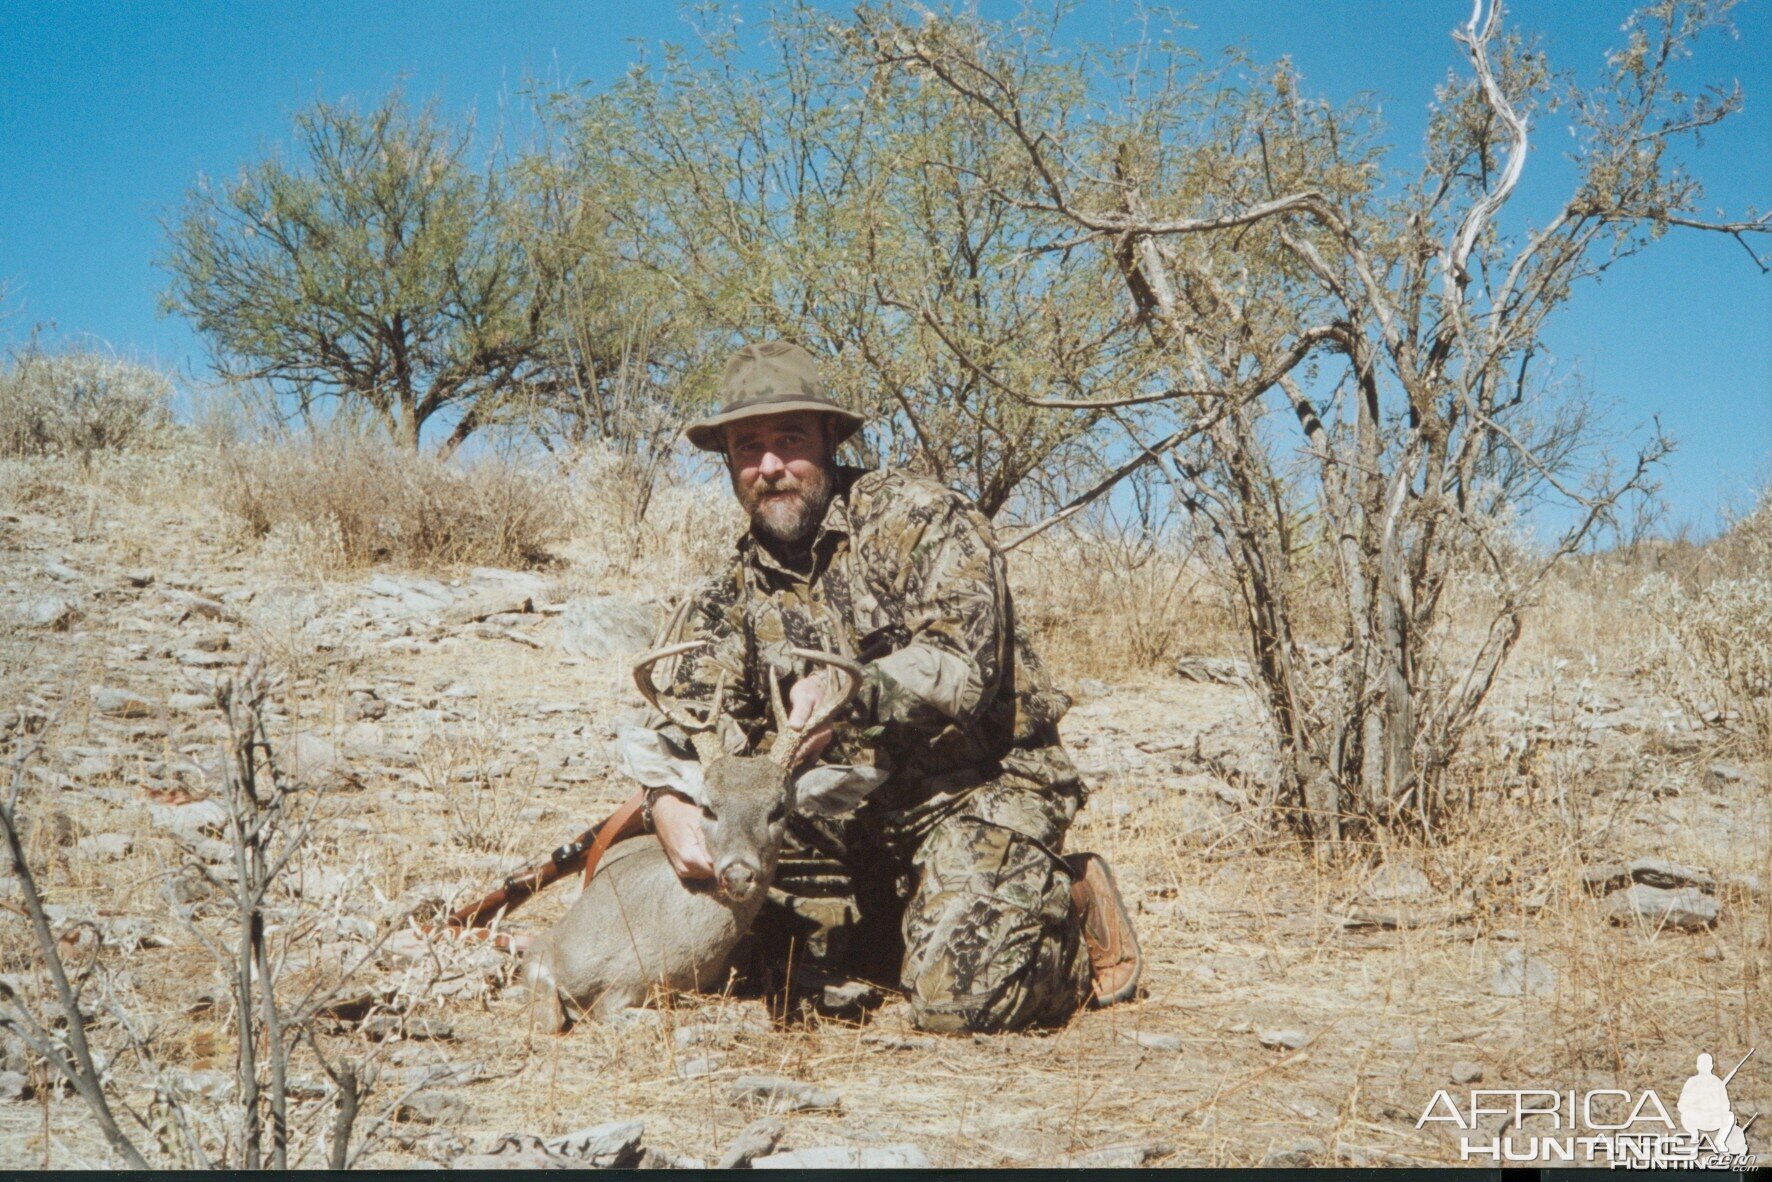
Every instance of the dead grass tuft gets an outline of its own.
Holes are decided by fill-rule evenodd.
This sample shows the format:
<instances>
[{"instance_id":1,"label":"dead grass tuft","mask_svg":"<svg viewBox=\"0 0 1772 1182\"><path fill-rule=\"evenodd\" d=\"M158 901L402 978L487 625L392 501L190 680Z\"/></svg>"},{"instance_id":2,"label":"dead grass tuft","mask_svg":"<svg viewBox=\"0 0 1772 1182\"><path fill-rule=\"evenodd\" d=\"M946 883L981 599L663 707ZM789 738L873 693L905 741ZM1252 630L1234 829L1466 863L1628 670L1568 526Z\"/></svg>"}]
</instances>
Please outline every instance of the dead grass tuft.
<instances>
[{"instance_id":1,"label":"dead grass tuft","mask_svg":"<svg viewBox=\"0 0 1772 1182\"><path fill-rule=\"evenodd\" d=\"M314 576L377 564L535 566L551 561L551 548L565 537L566 516L556 490L538 468L493 454L458 463L414 453L374 434L335 426L298 439L226 450L220 455L214 488L219 504L248 537L261 540L290 564Z\"/></svg>"}]
</instances>

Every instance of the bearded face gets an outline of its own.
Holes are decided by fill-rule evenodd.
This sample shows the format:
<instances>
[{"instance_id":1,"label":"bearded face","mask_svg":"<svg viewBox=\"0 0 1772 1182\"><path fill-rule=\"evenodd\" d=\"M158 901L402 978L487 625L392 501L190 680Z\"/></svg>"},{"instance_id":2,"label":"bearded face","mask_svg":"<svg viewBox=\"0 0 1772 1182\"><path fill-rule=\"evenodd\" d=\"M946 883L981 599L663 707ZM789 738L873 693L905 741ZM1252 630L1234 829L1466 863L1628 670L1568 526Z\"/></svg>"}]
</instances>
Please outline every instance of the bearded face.
<instances>
[{"instance_id":1,"label":"bearded face","mask_svg":"<svg viewBox=\"0 0 1772 1182\"><path fill-rule=\"evenodd\" d=\"M753 531L766 540L790 546L802 545L812 537L822 520L833 491L833 469L829 431L824 417L811 412L797 412L742 422L731 428L728 438L728 460L735 493L751 521Z\"/></svg>"}]
</instances>

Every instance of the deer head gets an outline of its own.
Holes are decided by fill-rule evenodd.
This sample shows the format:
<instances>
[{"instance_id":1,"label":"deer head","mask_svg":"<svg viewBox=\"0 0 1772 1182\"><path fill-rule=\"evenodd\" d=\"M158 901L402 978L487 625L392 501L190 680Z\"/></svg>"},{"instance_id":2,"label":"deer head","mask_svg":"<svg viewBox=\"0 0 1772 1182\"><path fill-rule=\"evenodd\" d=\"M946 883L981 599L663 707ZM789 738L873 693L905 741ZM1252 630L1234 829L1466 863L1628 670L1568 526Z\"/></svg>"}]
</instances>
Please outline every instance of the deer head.
<instances>
[{"instance_id":1,"label":"deer head","mask_svg":"<svg viewBox=\"0 0 1772 1182\"><path fill-rule=\"evenodd\" d=\"M660 648L641 656L634 666L635 684L647 702L688 735L702 766L705 799L701 800L704 827L721 891L738 902L772 881L787 819L796 802L795 771L805 754L808 737L849 705L860 688L863 670L854 662L834 654L799 648L790 650L793 656L834 669L842 676L838 693L820 705L802 726L792 727L773 668L768 675L776 735L765 754L749 756L727 754L718 736L718 724L724 704L726 684L724 673L716 684L714 699L705 716L698 718L681 704L660 702L650 671L657 662L696 650L707 642L691 641Z\"/></svg>"}]
</instances>

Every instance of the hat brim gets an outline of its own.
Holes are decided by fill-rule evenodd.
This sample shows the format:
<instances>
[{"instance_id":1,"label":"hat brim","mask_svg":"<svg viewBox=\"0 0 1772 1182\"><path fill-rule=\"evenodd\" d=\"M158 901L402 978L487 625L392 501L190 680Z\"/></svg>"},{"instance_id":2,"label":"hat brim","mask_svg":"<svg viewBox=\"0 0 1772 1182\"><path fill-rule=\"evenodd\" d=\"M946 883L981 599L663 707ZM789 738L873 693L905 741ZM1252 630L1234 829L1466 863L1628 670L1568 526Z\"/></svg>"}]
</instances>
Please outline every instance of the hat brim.
<instances>
[{"instance_id":1,"label":"hat brim","mask_svg":"<svg viewBox=\"0 0 1772 1182\"><path fill-rule=\"evenodd\" d=\"M723 434L724 428L734 423L751 419L800 412L814 412L830 416L838 422L835 443L841 443L859 431L866 421L864 416L823 401L790 399L735 409L705 418L685 428L684 434L691 444L704 451L721 452L725 451Z\"/></svg>"}]
</instances>

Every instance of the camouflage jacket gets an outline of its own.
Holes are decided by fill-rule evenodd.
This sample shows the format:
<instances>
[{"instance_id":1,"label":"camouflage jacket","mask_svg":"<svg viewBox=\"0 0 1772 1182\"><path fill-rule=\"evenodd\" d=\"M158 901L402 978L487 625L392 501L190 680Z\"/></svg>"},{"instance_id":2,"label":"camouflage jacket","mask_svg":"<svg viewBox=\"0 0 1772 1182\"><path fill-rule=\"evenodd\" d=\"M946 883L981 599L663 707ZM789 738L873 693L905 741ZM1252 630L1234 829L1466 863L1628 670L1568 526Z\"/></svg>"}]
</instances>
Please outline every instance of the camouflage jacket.
<instances>
[{"instance_id":1,"label":"camouflage jacket","mask_svg":"<svg viewBox=\"0 0 1772 1182\"><path fill-rule=\"evenodd\" d=\"M660 691L683 701L706 704L722 674L727 682L728 750L755 745L774 727L768 709L768 671L774 669L786 693L794 678L812 671L786 651L796 646L838 653L863 663L866 680L824 759L874 765L890 775L856 811L856 820L877 829L891 846L909 847L941 817L963 810L1057 847L1085 792L1055 727L1071 703L1049 680L1015 621L1004 563L985 518L965 497L934 481L891 469L867 471L845 467L838 470L837 489L799 570L783 564L749 533L740 539L732 567L699 587L678 612L659 643L705 638L711 645L655 672ZM682 747L681 735L655 717L654 723Z\"/></svg>"}]
</instances>

